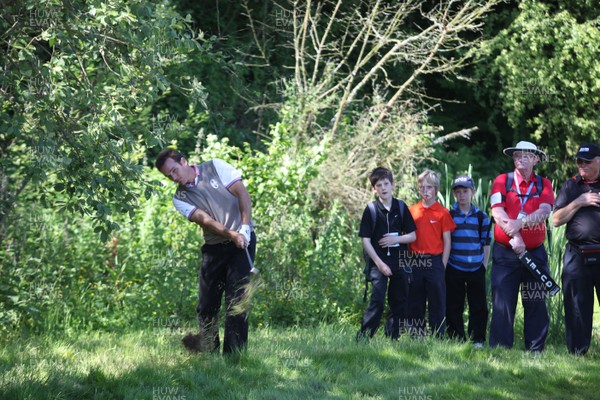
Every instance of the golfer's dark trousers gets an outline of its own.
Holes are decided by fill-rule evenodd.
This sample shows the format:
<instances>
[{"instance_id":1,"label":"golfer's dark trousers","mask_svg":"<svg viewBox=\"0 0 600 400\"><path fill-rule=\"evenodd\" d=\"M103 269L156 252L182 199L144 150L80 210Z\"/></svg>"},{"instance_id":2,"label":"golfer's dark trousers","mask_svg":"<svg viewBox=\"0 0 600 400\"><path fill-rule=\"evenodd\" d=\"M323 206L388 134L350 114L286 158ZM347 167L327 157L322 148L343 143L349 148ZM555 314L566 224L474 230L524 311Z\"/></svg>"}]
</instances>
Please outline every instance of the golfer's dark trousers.
<instances>
[{"instance_id":1,"label":"golfer's dark trousers","mask_svg":"<svg viewBox=\"0 0 600 400\"><path fill-rule=\"evenodd\" d=\"M592 331L592 325L594 301L594 287L600 302L600 265L590 266L583 265L583 261L581 256L571 244L567 244L563 260L564 264L562 278L565 314L566 339L568 351L574 354L585 354L590 346Z\"/></svg>"},{"instance_id":2,"label":"golfer's dark trousers","mask_svg":"<svg viewBox=\"0 0 600 400\"><path fill-rule=\"evenodd\" d=\"M489 344L491 347L500 346L507 348L512 348L514 340L514 321L519 291L520 289L524 313L524 342L526 350L533 351L540 351L544 349L549 327L549 318L545 301L547 294L543 286L520 262L514 251L498 243L494 243L493 248L491 279L492 303L492 313ZM536 248L527 250L533 257L538 260L540 269L549 274L548 259L545 247L542 245Z\"/></svg>"},{"instance_id":3,"label":"golfer's dark trousers","mask_svg":"<svg viewBox=\"0 0 600 400\"><path fill-rule=\"evenodd\" d=\"M469 309L468 336L474 343L484 343L486 339L486 333L488 316L488 312L486 294L486 269L482 266L475 271L462 271L448 265L446 271L446 334L451 338L456 338L462 340L466 340L463 317L465 305L465 295L466 295Z\"/></svg>"},{"instance_id":4,"label":"golfer's dark trousers","mask_svg":"<svg viewBox=\"0 0 600 400\"><path fill-rule=\"evenodd\" d=\"M400 332L400 328L401 322L406 318L407 308L408 284L408 275L398 269L393 269L393 275L388 278L379 271L377 267L373 265L370 270L370 277L372 285L370 301L364 314L359 337L364 336L373 337L378 329L384 311L386 292L389 306L389 311L384 331L385 335L393 339L398 339Z\"/></svg>"},{"instance_id":5,"label":"golfer's dark trousers","mask_svg":"<svg viewBox=\"0 0 600 400\"><path fill-rule=\"evenodd\" d=\"M442 255L414 254L408 261L408 265L412 266L413 276L413 280L410 286L409 295L408 328L414 336L423 336L427 334L434 334L439 337L443 337L445 328L446 298L445 270L442 260ZM429 332L425 326L425 321L426 312L428 312Z\"/></svg>"},{"instance_id":6,"label":"golfer's dark trousers","mask_svg":"<svg viewBox=\"0 0 600 400\"><path fill-rule=\"evenodd\" d=\"M199 274L199 298L197 310L201 334L214 335L215 350L219 348L218 323L218 315L221 305L221 300L224 292L227 311L231 311L239 301L244 292L244 285L248 283L251 266L245 249L237 248L233 242L225 242L227 243L214 245L204 244L201 249L203 258ZM242 350L246 347L248 339L248 322L246 313L231 315L227 312L225 317L223 353L229 353ZM253 232L248 250L251 258L254 261L256 241L256 237Z\"/></svg>"}]
</instances>

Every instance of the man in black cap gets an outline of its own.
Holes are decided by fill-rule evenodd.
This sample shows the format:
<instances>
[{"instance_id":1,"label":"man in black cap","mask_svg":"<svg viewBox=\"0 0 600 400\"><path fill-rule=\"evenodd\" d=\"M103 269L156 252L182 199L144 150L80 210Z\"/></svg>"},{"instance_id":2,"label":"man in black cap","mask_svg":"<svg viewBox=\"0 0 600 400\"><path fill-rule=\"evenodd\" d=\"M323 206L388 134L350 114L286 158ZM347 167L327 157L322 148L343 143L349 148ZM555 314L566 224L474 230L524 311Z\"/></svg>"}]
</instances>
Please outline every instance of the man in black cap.
<instances>
[{"instance_id":1,"label":"man in black cap","mask_svg":"<svg viewBox=\"0 0 600 400\"><path fill-rule=\"evenodd\" d=\"M566 340L569 353L585 355L590 345L592 332L592 321L594 302L594 287L600 299L600 228L600 147L592 143L580 145L576 157L578 175L563 184L556 199L552 221L553 225L557 227L566 223L566 236L568 240L564 254L562 279L565 311Z\"/></svg>"}]
</instances>

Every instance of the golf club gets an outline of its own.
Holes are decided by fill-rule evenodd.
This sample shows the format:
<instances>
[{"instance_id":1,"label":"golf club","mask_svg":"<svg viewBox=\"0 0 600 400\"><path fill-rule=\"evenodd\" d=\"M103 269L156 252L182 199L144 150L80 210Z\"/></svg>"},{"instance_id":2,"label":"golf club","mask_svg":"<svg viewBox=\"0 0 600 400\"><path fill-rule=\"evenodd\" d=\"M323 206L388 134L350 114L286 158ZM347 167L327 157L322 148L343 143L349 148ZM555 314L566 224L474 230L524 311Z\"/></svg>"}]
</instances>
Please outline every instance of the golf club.
<instances>
[{"instance_id":1,"label":"golf club","mask_svg":"<svg viewBox=\"0 0 600 400\"><path fill-rule=\"evenodd\" d=\"M250 272L253 274L257 274L260 272L256 267L255 269L254 264L251 258L248 250L246 246L245 250L248 260L249 264L251 268Z\"/></svg>"}]
</instances>

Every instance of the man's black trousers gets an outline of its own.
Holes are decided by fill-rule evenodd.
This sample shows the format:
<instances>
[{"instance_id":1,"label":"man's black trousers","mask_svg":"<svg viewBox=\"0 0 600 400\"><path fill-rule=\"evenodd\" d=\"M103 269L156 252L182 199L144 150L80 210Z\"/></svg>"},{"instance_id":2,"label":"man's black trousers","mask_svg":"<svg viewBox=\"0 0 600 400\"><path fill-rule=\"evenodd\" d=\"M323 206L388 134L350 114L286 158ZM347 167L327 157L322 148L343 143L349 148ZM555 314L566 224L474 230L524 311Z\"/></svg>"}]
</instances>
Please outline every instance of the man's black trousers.
<instances>
[{"instance_id":1,"label":"man's black trousers","mask_svg":"<svg viewBox=\"0 0 600 400\"><path fill-rule=\"evenodd\" d=\"M463 317L465 306L465 294L467 298L469 310L469 316L467 332L470 339L476 343L484 343L486 338L486 334L488 315L488 311L486 295L486 269L482 266L475 271L470 272L462 271L448 265L446 271L446 333L451 338L457 338L462 340L466 340Z\"/></svg>"},{"instance_id":2,"label":"man's black trousers","mask_svg":"<svg viewBox=\"0 0 600 400\"><path fill-rule=\"evenodd\" d=\"M526 351L540 351L544 350L549 328L549 317L545 301L548 295L543 284L539 283L527 268L522 265L514 251L496 242L493 246L491 280L492 302L492 313L489 343L491 347L501 346L507 348L512 348L514 341L514 321L519 294L521 290L521 298L524 311L524 328L523 333ZM542 245L534 249L528 250L531 255L539 261L539 267L549 275L548 257L545 249Z\"/></svg>"},{"instance_id":3,"label":"man's black trousers","mask_svg":"<svg viewBox=\"0 0 600 400\"><path fill-rule=\"evenodd\" d=\"M562 275L565 315L566 339L568 351L574 354L585 354L589 348L591 342L594 301L594 288L600 302L600 265L590 266L583 265L583 261L581 256L571 244L567 244L563 260L564 264Z\"/></svg>"},{"instance_id":4,"label":"man's black trousers","mask_svg":"<svg viewBox=\"0 0 600 400\"><path fill-rule=\"evenodd\" d=\"M209 245L205 243L202 247L202 262L199 274L199 298L197 310L201 334L212 335L214 339L215 351L219 347L218 324L218 317L223 293L225 293L226 314L225 319L223 353L229 353L241 350L246 347L248 339L248 326L247 313L230 315L229 311L239 302L244 292L245 286L248 282L251 268L245 249L237 248L233 242L227 242L223 244ZM256 242L256 235L252 233L251 243L248 247L250 256L254 261Z\"/></svg>"}]
</instances>

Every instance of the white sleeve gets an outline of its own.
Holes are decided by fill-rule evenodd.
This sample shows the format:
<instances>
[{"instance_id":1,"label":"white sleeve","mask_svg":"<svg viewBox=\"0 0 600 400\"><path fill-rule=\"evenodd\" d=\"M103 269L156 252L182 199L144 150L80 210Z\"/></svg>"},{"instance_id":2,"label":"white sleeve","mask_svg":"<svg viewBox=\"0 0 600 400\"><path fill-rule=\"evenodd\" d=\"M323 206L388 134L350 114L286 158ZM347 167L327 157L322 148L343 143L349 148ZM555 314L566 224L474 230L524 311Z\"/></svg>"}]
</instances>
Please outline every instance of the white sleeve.
<instances>
[{"instance_id":1,"label":"white sleeve","mask_svg":"<svg viewBox=\"0 0 600 400\"><path fill-rule=\"evenodd\" d=\"M191 204L176 198L177 197L173 197L173 203L177 211L179 212L185 217L189 220L193 213L193 212L198 208Z\"/></svg>"},{"instance_id":2,"label":"white sleeve","mask_svg":"<svg viewBox=\"0 0 600 400\"><path fill-rule=\"evenodd\" d=\"M493 194L492 194L490 198L490 202L492 207L502 202L502 193L498 192Z\"/></svg>"},{"instance_id":3,"label":"white sleeve","mask_svg":"<svg viewBox=\"0 0 600 400\"><path fill-rule=\"evenodd\" d=\"M213 164L220 179L224 186L228 188L233 184L238 181L242 180L241 172L236 169L231 165L224 161L220 159L213 159Z\"/></svg>"}]
</instances>

